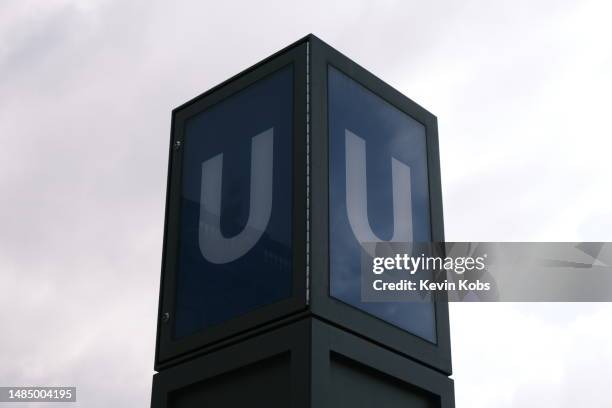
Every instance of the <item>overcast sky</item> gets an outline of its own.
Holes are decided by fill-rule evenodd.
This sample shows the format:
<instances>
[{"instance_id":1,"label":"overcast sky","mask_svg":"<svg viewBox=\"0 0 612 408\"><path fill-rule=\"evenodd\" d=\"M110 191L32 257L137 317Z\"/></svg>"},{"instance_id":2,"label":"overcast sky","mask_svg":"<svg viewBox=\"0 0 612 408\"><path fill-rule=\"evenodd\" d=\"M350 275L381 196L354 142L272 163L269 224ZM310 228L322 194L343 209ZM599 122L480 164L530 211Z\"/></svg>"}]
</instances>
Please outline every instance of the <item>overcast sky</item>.
<instances>
[{"instance_id":1,"label":"overcast sky","mask_svg":"<svg viewBox=\"0 0 612 408\"><path fill-rule=\"evenodd\" d=\"M612 8L607 1L399 1L152 1L0 0L0 386L35 385L77 385L79 401L68 408L144 407L149 405L154 347L171 109L311 31L438 116L446 231L448 241L612 241L612 172L609 160L612 143L611 103L612 87ZM450 312L457 408L612 406L612 307L606 304L453 304Z\"/></svg>"}]
</instances>

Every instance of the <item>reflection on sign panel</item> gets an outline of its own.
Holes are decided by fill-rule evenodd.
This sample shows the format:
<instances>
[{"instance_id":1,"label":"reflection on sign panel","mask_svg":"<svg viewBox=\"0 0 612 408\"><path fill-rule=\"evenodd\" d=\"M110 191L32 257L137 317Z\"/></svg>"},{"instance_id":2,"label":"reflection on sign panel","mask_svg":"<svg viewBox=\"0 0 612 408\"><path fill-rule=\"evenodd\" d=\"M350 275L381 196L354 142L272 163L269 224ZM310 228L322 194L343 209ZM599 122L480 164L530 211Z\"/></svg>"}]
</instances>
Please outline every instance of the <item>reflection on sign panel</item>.
<instances>
[{"instance_id":1,"label":"reflection on sign panel","mask_svg":"<svg viewBox=\"0 0 612 408\"><path fill-rule=\"evenodd\" d=\"M370 303L361 301L360 280L362 243L383 241L404 242L431 240L426 138L425 127L421 124L334 68L329 67L328 76L329 167L330 219L330 295L340 300L432 342L436 343L435 308L433 303Z\"/></svg>"},{"instance_id":2,"label":"reflection on sign panel","mask_svg":"<svg viewBox=\"0 0 612 408\"><path fill-rule=\"evenodd\" d=\"M246 314L258 308L283 300L291 295L292 281L291 229L292 217L292 143L293 73L291 67L286 67L188 119L185 126L182 172L180 228L176 286L174 337L180 338Z\"/></svg>"}]
</instances>

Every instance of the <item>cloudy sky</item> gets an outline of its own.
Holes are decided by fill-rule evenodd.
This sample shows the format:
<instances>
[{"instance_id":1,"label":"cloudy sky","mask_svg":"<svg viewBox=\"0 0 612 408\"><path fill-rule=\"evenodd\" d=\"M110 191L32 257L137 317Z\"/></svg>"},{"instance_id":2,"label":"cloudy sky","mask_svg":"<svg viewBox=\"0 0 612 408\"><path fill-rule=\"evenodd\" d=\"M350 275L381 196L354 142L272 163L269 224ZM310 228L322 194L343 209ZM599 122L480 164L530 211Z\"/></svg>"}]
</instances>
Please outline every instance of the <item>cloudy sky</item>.
<instances>
[{"instance_id":1,"label":"cloudy sky","mask_svg":"<svg viewBox=\"0 0 612 408\"><path fill-rule=\"evenodd\" d=\"M311 31L438 115L446 228L448 241L612 241L612 171L608 160L612 142L611 102L612 86L611 6L605 0L559 1L340 1L184 2L154 1L0 0L0 386L35 385L77 385L79 402L68 407L143 407L149 405L162 239L167 153L171 109ZM612 376L612 307L607 304L455 304L450 307L457 408L612 406L609 380Z\"/></svg>"}]
</instances>

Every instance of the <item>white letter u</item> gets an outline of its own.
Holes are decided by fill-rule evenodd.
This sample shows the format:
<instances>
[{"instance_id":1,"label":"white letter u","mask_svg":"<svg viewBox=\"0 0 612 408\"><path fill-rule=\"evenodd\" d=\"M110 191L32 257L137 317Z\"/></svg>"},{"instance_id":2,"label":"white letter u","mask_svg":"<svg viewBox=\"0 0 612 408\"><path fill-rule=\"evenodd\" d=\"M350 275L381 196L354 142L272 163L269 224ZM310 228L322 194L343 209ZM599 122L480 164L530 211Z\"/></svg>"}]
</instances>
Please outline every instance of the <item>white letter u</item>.
<instances>
[{"instance_id":1,"label":"white letter u","mask_svg":"<svg viewBox=\"0 0 612 408\"><path fill-rule=\"evenodd\" d=\"M271 214L272 206L273 164L273 127L252 138L251 147L250 204L248 220L245 227L240 233L232 237L227 238L222 235L220 226L221 214L221 196L223 157L222 153L202 163L199 232L199 246L202 254L209 262L217 264L227 263L239 258L245 254L256 244L267 227Z\"/></svg>"},{"instance_id":2,"label":"white letter u","mask_svg":"<svg viewBox=\"0 0 612 408\"><path fill-rule=\"evenodd\" d=\"M346 186L346 202L348 219L354 234L360 244L367 242L381 242L372 230L368 218L367 192L366 177L366 148L365 140L346 129L345 133ZM411 242L413 237L410 167L394 158L391 158L392 164L393 210L393 235L390 241L395 242Z\"/></svg>"}]
</instances>

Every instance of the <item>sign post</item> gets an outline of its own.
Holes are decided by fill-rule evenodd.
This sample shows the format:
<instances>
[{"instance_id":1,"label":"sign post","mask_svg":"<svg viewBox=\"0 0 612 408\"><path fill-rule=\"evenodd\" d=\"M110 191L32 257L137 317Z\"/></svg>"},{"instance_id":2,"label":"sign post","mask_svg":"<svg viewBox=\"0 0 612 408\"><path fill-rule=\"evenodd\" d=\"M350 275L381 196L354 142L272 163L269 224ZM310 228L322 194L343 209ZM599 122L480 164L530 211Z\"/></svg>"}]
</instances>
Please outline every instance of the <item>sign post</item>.
<instances>
[{"instance_id":1,"label":"sign post","mask_svg":"<svg viewBox=\"0 0 612 408\"><path fill-rule=\"evenodd\" d=\"M429 302L365 302L361 297L360 260L364 242L444 241L436 117L311 34L173 111L159 314L152 408L218 406L315 407L364 406L405 407L454 407L447 302L437 298Z\"/></svg>"}]
</instances>

